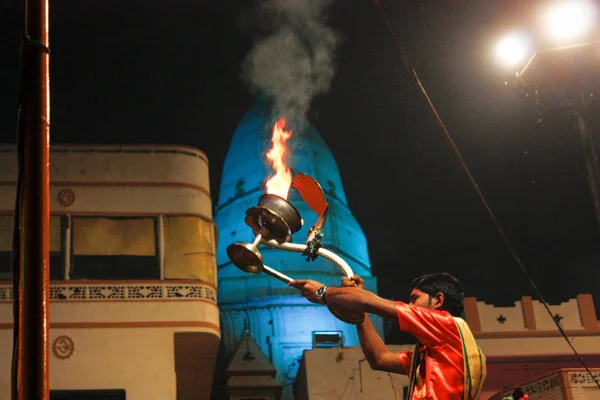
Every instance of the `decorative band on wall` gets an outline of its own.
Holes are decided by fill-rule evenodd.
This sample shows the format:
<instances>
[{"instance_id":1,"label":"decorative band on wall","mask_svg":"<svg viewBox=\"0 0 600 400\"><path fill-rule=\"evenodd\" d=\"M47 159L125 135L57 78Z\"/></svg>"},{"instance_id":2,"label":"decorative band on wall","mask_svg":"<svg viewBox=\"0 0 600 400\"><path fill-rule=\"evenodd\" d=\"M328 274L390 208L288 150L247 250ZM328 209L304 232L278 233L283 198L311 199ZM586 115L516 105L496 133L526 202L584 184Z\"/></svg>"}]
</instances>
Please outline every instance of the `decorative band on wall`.
<instances>
[{"instance_id":1,"label":"decorative band on wall","mask_svg":"<svg viewBox=\"0 0 600 400\"><path fill-rule=\"evenodd\" d=\"M220 338L221 332L219 325L206 321L128 321L123 322L50 322L50 329L119 329L132 328L136 329L145 328L166 328L170 329L177 328L199 328L210 329ZM0 330L13 330L14 324L12 323L0 323Z\"/></svg>"},{"instance_id":2,"label":"decorative band on wall","mask_svg":"<svg viewBox=\"0 0 600 400\"><path fill-rule=\"evenodd\" d=\"M50 300L58 302L69 301L112 301L133 300L137 301L158 300L185 300L196 299L210 302L216 305L216 290L208 285L199 283L197 284L188 283L184 284L108 284L103 282L102 284L93 285L87 284L79 284L75 283L71 284L51 285L50 290ZM14 297L12 286L0 286L0 301L12 301Z\"/></svg>"}]
</instances>

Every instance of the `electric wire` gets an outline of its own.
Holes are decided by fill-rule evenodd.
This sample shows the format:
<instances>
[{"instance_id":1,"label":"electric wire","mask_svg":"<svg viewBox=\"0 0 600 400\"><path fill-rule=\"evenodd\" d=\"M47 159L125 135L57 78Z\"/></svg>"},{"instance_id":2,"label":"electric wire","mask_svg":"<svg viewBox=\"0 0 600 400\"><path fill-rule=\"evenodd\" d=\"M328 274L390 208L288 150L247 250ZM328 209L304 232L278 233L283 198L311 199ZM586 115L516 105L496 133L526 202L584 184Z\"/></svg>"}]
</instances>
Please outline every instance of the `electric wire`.
<instances>
[{"instance_id":1,"label":"electric wire","mask_svg":"<svg viewBox=\"0 0 600 400\"><path fill-rule=\"evenodd\" d=\"M13 400L17 400L19 391L18 385L19 365L20 331L20 309L21 267L20 257L21 251L21 219L22 197L23 165L23 157L24 137L20 127L20 123L22 108L22 93L24 84L23 82L25 74L23 70L21 78L17 109L19 125L17 129L17 180L15 198L15 206L13 226L11 264L13 275L13 283L12 288L13 296L13 346L11 372L11 396ZM21 52L27 51L24 47ZM23 59L27 58L23 55Z\"/></svg>"},{"instance_id":2,"label":"electric wire","mask_svg":"<svg viewBox=\"0 0 600 400\"><path fill-rule=\"evenodd\" d=\"M497 230L515 261L522 271L536 294L551 317L563 337L579 361L584 367L600 390L600 383L589 368L585 361L577 351L569 339L560 323L555 319L546 301L521 260L512 244L508 238L488 203L466 163L460 151L451 136L436 108L423 85L415 69L412 65L406 54L385 13L382 8L379 0L372 0L375 6L378 10L388 30L394 41L395 46L401 57L404 63L423 95L441 128L454 153L481 201Z\"/></svg>"},{"instance_id":3,"label":"electric wire","mask_svg":"<svg viewBox=\"0 0 600 400\"><path fill-rule=\"evenodd\" d=\"M13 400L18 400L19 351L20 343L20 309L21 265L20 261L21 243L21 225L20 221L22 198L22 186L23 164L21 151L18 151L17 158L17 178L14 219L13 228L13 242L11 258L11 264L13 275L13 283L12 287L13 295L13 347L11 373L11 395ZM22 135L18 134L17 140L19 147L22 147Z\"/></svg>"},{"instance_id":4,"label":"electric wire","mask_svg":"<svg viewBox=\"0 0 600 400\"><path fill-rule=\"evenodd\" d=\"M19 370L20 330L21 264L20 260L21 248L21 222L23 179L24 151L24 135L22 131L23 101L28 66L26 62L28 49L26 19L24 11L23 18L23 38L21 46L21 59L23 63L21 71L18 94L17 105L17 127L16 131L17 157L17 176L13 224L11 264L13 275L12 279L13 315L13 345L11 369L11 399L16 400L19 398Z\"/></svg>"},{"instance_id":5,"label":"electric wire","mask_svg":"<svg viewBox=\"0 0 600 400\"><path fill-rule=\"evenodd\" d=\"M397 388L396 388L392 374L389 372L387 372L388 377L389 377L394 395L394 399L397 400L399 400Z\"/></svg>"}]
</instances>

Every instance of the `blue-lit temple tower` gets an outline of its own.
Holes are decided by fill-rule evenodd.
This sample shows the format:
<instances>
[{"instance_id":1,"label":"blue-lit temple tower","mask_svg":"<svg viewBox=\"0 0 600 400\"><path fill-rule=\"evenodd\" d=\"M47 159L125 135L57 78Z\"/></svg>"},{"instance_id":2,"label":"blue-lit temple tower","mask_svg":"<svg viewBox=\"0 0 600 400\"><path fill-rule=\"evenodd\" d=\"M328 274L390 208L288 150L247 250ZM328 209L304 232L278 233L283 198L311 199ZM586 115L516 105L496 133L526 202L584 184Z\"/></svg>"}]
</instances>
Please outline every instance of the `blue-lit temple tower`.
<instances>
[{"instance_id":1,"label":"blue-lit temple tower","mask_svg":"<svg viewBox=\"0 0 600 400\"><path fill-rule=\"evenodd\" d=\"M229 261L226 251L228 245L236 241L253 241L253 232L245 223L245 210L256 205L260 196L265 193L264 185L271 172L271 168L264 155L270 147L273 124L277 116L271 116L271 102L263 96L247 113L237 127L226 156L215 219L219 232L217 254L219 293L218 299L221 315L222 342L227 359L239 343L247 319L252 336L274 365L284 385L294 380L303 349L313 348L313 331L342 331L345 346L359 346L355 326L346 324L333 317L325 306L311 304L294 289L265 274L251 275L240 270ZM286 161L292 170L309 175L318 181L324 189L329 205L329 215L324 230L323 246L344 258L356 273L364 278L368 289L376 292L376 280L371 274L366 238L349 208L336 162L327 146L315 128L307 122L302 129L295 131L288 143L290 152ZM328 285L340 285L341 273L337 266L327 260L320 258L313 262L306 262L301 254L281 251L262 246L261 251L267 265L294 278L314 279ZM299 211L304 221L303 228L293 236L293 243L305 243L309 228L316 222L317 216L304 202L295 190L291 189L288 199ZM382 324L378 318L373 320L381 334Z\"/></svg>"}]
</instances>

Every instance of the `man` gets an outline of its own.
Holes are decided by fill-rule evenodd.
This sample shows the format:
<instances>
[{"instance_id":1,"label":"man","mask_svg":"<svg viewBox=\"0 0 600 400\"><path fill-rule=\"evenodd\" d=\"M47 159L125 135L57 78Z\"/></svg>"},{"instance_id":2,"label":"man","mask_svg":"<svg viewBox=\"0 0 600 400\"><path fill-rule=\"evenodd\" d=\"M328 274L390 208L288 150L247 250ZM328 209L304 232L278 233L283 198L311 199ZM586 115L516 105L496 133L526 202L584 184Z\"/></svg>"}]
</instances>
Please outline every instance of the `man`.
<instances>
[{"instance_id":1,"label":"man","mask_svg":"<svg viewBox=\"0 0 600 400\"><path fill-rule=\"evenodd\" d=\"M477 398L482 388L486 373L485 357L477 345L468 325L460 317L464 309L464 296L461 283L448 273L435 273L422 276L414 280L409 303L386 300L364 289L364 280L357 276L342 279L343 287L328 287L312 280L296 280L289 284L300 289L303 296L312 302L329 305L350 311L376 314L387 320L397 323L401 331L411 334L418 340L415 357L412 352L390 353L377 333L367 314L363 323L357 326L358 335L364 355L373 369L411 375L412 400L473 400Z\"/></svg>"}]
</instances>

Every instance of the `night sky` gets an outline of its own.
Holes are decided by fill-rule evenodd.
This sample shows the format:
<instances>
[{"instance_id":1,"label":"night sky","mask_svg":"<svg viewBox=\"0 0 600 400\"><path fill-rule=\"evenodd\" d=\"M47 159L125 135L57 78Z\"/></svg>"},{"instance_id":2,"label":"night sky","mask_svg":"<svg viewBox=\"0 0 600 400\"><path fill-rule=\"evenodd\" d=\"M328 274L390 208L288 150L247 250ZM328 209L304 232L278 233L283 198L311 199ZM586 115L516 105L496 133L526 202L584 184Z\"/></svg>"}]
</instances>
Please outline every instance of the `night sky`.
<instances>
[{"instance_id":1,"label":"night sky","mask_svg":"<svg viewBox=\"0 0 600 400\"><path fill-rule=\"evenodd\" d=\"M379 278L379 292L383 297L406 300L413 277L432 271L449 271L464 283L466 295L497 305L510 305L524 295L536 295L507 249L400 56L377 10L370 0L336 0L329 9L327 22L342 38L335 55L336 69L329 92L315 98L307 115L327 143L337 161L350 206L368 238L373 274ZM382 6L406 52L496 216L545 298L551 303L566 301L580 293L592 293L600 310L600 260L599 237L579 135L572 129L570 110L547 115L541 124L533 104L513 94L504 82L511 79L511 72L498 66L492 54L496 39L510 27L533 24L534 2L478 0L474 1L386 0ZM270 32L256 20L256 0L175 0L169 1L60 0L51 2L51 143L172 144L198 147L210 158L213 204L217 199L223 161L235 127L258 96L241 78L241 65L257 38ZM3 0L0 5L0 142L15 143L16 106L19 74L20 3ZM600 124L591 125L599 135Z\"/></svg>"}]
</instances>

